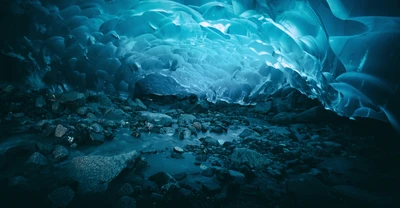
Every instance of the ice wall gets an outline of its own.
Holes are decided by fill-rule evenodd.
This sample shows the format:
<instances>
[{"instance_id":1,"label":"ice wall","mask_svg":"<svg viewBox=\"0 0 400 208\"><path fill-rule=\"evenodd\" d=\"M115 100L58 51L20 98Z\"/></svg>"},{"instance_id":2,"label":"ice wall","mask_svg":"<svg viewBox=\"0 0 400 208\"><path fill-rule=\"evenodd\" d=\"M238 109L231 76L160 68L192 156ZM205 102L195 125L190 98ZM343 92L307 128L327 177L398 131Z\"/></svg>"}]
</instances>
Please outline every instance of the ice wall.
<instances>
[{"instance_id":1,"label":"ice wall","mask_svg":"<svg viewBox=\"0 0 400 208\"><path fill-rule=\"evenodd\" d=\"M2 51L6 55L27 63L29 72L28 80L31 85L40 86L57 82L67 83L73 87L86 88L102 91L125 91L134 92L135 88L147 93L185 95L193 93L212 101L223 100L235 103L250 103L261 94L271 94L289 84L309 96L317 98L329 109L347 117L368 117L391 122L396 128L400 128L399 119L399 97L400 70L399 66L400 32L399 3L395 1L320 0L178 0L174 1L158 0L28 0L13 1L7 0L7 14L14 19L26 22L26 29L17 31L11 37L5 36L8 40Z\"/></svg>"}]
</instances>

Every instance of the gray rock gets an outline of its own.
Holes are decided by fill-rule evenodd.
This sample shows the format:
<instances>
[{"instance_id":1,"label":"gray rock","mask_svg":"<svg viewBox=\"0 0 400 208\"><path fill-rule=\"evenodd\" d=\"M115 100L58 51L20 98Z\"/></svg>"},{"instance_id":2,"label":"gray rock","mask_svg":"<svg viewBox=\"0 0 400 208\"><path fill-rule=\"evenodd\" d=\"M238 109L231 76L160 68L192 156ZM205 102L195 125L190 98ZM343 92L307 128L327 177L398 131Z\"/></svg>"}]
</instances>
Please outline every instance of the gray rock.
<instances>
[{"instance_id":1,"label":"gray rock","mask_svg":"<svg viewBox=\"0 0 400 208\"><path fill-rule=\"evenodd\" d=\"M247 138L249 137L253 138L258 137L261 135L253 130L247 128L243 130L239 135L240 138Z\"/></svg>"},{"instance_id":2,"label":"gray rock","mask_svg":"<svg viewBox=\"0 0 400 208\"><path fill-rule=\"evenodd\" d=\"M187 176L187 174L185 173L179 173L172 176L177 180L182 180L186 178Z\"/></svg>"},{"instance_id":3,"label":"gray rock","mask_svg":"<svg viewBox=\"0 0 400 208\"><path fill-rule=\"evenodd\" d=\"M336 116L329 111L325 109L321 106L315 106L305 111L300 113L296 116L295 115L295 120L300 123L315 122L328 120L333 117Z\"/></svg>"},{"instance_id":4,"label":"gray rock","mask_svg":"<svg viewBox=\"0 0 400 208\"><path fill-rule=\"evenodd\" d=\"M128 196L124 196L120 198L117 202L116 207L119 208L135 208L137 207L136 202L137 201L133 198Z\"/></svg>"},{"instance_id":5,"label":"gray rock","mask_svg":"<svg viewBox=\"0 0 400 208\"><path fill-rule=\"evenodd\" d=\"M213 196L217 194L221 193L222 188L221 187L218 183L211 182L207 182L202 184L202 191L205 193L209 196Z\"/></svg>"},{"instance_id":6,"label":"gray rock","mask_svg":"<svg viewBox=\"0 0 400 208\"><path fill-rule=\"evenodd\" d=\"M205 133L206 132L210 129L210 124L212 123L208 122L202 122L201 125L201 131Z\"/></svg>"},{"instance_id":7,"label":"gray rock","mask_svg":"<svg viewBox=\"0 0 400 208\"><path fill-rule=\"evenodd\" d=\"M88 113L86 116L86 118L94 120L97 119L96 115L95 115L92 113Z\"/></svg>"},{"instance_id":8,"label":"gray rock","mask_svg":"<svg viewBox=\"0 0 400 208\"><path fill-rule=\"evenodd\" d=\"M197 118L193 115L189 114L181 114L178 119L179 120L183 122L185 124L189 124L193 123L193 121Z\"/></svg>"},{"instance_id":9,"label":"gray rock","mask_svg":"<svg viewBox=\"0 0 400 208\"><path fill-rule=\"evenodd\" d=\"M99 133L91 132L89 135L90 139L92 144L100 144L104 143L105 137L103 134Z\"/></svg>"},{"instance_id":10,"label":"gray rock","mask_svg":"<svg viewBox=\"0 0 400 208\"><path fill-rule=\"evenodd\" d=\"M260 102L256 104L256 105L252 111L259 113L263 113L263 114L267 113L271 110L272 106L272 102L270 101L266 101L268 102Z\"/></svg>"},{"instance_id":11,"label":"gray rock","mask_svg":"<svg viewBox=\"0 0 400 208\"><path fill-rule=\"evenodd\" d=\"M90 129L94 132L99 133L104 131L104 129L101 125L97 123L94 123L90 125Z\"/></svg>"},{"instance_id":12,"label":"gray rock","mask_svg":"<svg viewBox=\"0 0 400 208\"><path fill-rule=\"evenodd\" d=\"M272 162L270 159L259 153L253 150L251 150L244 148L235 148L230 158L232 163L237 164L235 165L240 166L242 164L247 164L250 168L257 169L262 169L271 164Z\"/></svg>"},{"instance_id":13,"label":"gray rock","mask_svg":"<svg viewBox=\"0 0 400 208\"><path fill-rule=\"evenodd\" d=\"M277 112L289 112L294 110L294 106L295 100L294 101L293 97L289 96L288 98L274 98L273 101L273 105L275 109L276 107Z\"/></svg>"},{"instance_id":14,"label":"gray rock","mask_svg":"<svg viewBox=\"0 0 400 208\"><path fill-rule=\"evenodd\" d=\"M57 113L60 109L61 104L59 103L61 102L56 101L52 103L51 108L53 113Z\"/></svg>"},{"instance_id":15,"label":"gray rock","mask_svg":"<svg viewBox=\"0 0 400 208\"><path fill-rule=\"evenodd\" d=\"M203 138L198 139L201 141L203 145L208 146L216 147L220 146L220 144L217 139L214 138L209 136L207 136Z\"/></svg>"},{"instance_id":16,"label":"gray rock","mask_svg":"<svg viewBox=\"0 0 400 208\"><path fill-rule=\"evenodd\" d=\"M127 102L129 106L135 109L138 107L138 104L134 101L130 99L128 99Z\"/></svg>"},{"instance_id":17,"label":"gray rock","mask_svg":"<svg viewBox=\"0 0 400 208\"><path fill-rule=\"evenodd\" d=\"M175 132L175 136L182 140L185 139L186 139L190 138L191 134L191 131L189 129L181 127L180 127L176 129Z\"/></svg>"},{"instance_id":18,"label":"gray rock","mask_svg":"<svg viewBox=\"0 0 400 208\"><path fill-rule=\"evenodd\" d=\"M183 149L177 146L175 146L174 149L175 152L183 154L182 153L185 151Z\"/></svg>"},{"instance_id":19,"label":"gray rock","mask_svg":"<svg viewBox=\"0 0 400 208\"><path fill-rule=\"evenodd\" d=\"M81 107L76 110L76 111L78 115L82 116L86 116L89 111L89 108L87 107Z\"/></svg>"},{"instance_id":20,"label":"gray rock","mask_svg":"<svg viewBox=\"0 0 400 208\"><path fill-rule=\"evenodd\" d=\"M285 125L290 124L296 122L296 120L295 118L297 114L295 113L281 112L277 114L269 121L274 124Z\"/></svg>"},{"instance_id":21,"label":"gray rock","mask_svg":"<svg viewBox=\"0 0 400 208\"><path fill-rule=\"evenodd\" d=\"M46 120L40 120L40 121L36 123L33 127L35 128L35 130L41 131L47 126L51 124L53 122Z\"/></svg>"},{"instance_id":22,"label":"gray rock","mask_svg":"<svg viewBox=\"0 0 400 208\"><path fill-rule=\"evenodd\" d=\"M296 131L295 136L297 139L297 140L301 141L308 140L310 138L309 135L308 135L305 133L297 133Z\"/></svg>"},{"instance_id":23,"label":"gray rock","mask_svg":"<svg viewBox=\"0 0 400 208\"><path fill-rule=\"evenodd\" d=\"M217 180L218 180L222 183L224 184L228 182L232 179L229 173L228 169L224 168L217 167L213 167L214 171L216 175Z\"/></svg>"},{"instance_id":24,"label":"gray rock","mask_svg":"<svg viewBox=\"0 0 400 208\"><path fill-rule=\"evenodd\" d=\"M191 134L192 135L197 136L197 130L194 126L190 125L186 127L190 130Z\"/></svg>"},{"instance_id":25,"label":"gray rock","mask_svg":"<svg viewBox=\"0 0 400 208\"><path fill-rule=\"evenodd\" d=\"M46 101L44 97L42 96L38 96L40 97L36 98L35 102L35 106L40 108L46 105Z\"/></svg>"},{"instance_id":26,"label":"gray rock","mask_svg":"<svg viewBox=\"0 0 400 208\"><path fill-rule=\"evenodd\" d=\"M128 106L124 106L123 109L125 112L132 112L133 111L132 107Z\"/></svg>"},{"instance_id":27,"label":"gray rock","mask_svg":"<svg viewBox=\"0 0 400 208\"><path fill-rule=\"evenodd\" d=\"M55 190L48 195L49 200L52 202L53 207L67 207L72 201L75 195L74 191L69 187L68 186L64 186Z\"/></svg>"},{"instance_id":28,"label":"gray rock","mask_svg":"<svg viewBox=\"0 0 400 208\"><path fill-rule=\"evenodd\" d=\"M184 188L181 188L179 191L179 196L183 197L185 199L186 197L186 199L194 197L195 195L192 191Z\"/></svg>"},{"instance_id":29,"label":"gray rock","mask_svg":"<svg viewBox=\"0 0 400 208\"><path fill-rule=\"evenodd\" d=\"M268 174L272 176L273 178L277 179L281 179L283 174L282 173L280 170L272 168L268 167L270 168L267 168L267 170Z\"/></svg>"},{"instance_id":30,"label":"gray rock","mask_svg":"<svg viewBox=\"0 0 400 208\"><path fill-rule=\"evenodd\" d=\"M247 183L247 180L244 174L240 172L232 170L229 170L229 174L233 184L238 185L243 185Z\"/></svg>"},{"instance_id":31,"label":"gray rock","mask_svg":"<svg viewBox=\"0 0 400 208\"><path fill-rule=\"evenodd\" d=\"M290 136L292 133L289 129L289 128L282 126L272 126L268 127L269 134L270 133L280 135L286 136Z\"/></svg>"},{"instance_id":32,"label":"gray rock","mask_svg":"<svg viewBox=\"0 0 400 208\"><path fill-rule=\"evenodd\" d=\"M164 185L159 189L161 189L161 193L166 196L170 195L174 195L175 193L179 191L180 187L178 183L168 183Z\"/></svg>"},{"instance_id":33,"label":"gray rock","mask_svg":"<svg viewBox=\"0 0 400 208\"><path fill-rule=\"evenodd\" d=\"M55 130L55 136L57 137L61 137L65 135L65 134L68 130L67 128L60 124L58 125L57 126Z\"/></svg>"},{"instance_id":34,"label":"gray rock","mask_svg":"<svg viewBox=\"0 0 400 208\"><path fill-rule=\"evenodd\" d=\"M173 177L169 174L165 172L159 172L149 177L149 180L155 182L157 185L162 186L169 183L174 183L178 184L174 177Z\"/></svg>"},{"instance_id":35,"label":"gray rock","mask_svg":"<svg viewBox=\"0 0 400 208\"><path fill-rule=\"evenodd\" d=\"M105 122L104 120L104 125L107 129L107 127L113 128L117 128L118 126L117 122L116 122L112 120L106 120Z\"/></svg>"},{"instance_id":36,"label":"gray rock","mask_svg":"<svg viewBox=\"0 0 400 208\"><path fill-rule=\"evenodd\" d=\"M129 119L131 116L122 110L121 109L109 108L104 114L104 119L111 120L116 120L120 121L125 119Z\"/></svg>"},{"instance_id":37,"label":"gray rock","mask_svg":"<svg viewBox=\"0 0 400 208\"><path fill-rule=\"evenodd\" d=\"M65 159L67 158L69 154L68 150L64 147L60 145L56 146L52 154L54 158L56 161L60 161Z\"/></svg>"},{"instance_id":38,"label":"gray rock","mask_svg":"<svg viewBox=\"0 0 400 208\"><path fill-rule=\"evenodd\" d=\"M38 152L36 152L32 154L28 159L26 163L30 165L40 166L44 166L48 164L48 162L45 156L44 156L40 153Z\"/></svg>"},{"instance_id":39,"label":"gray rock","mask_svg":"<svg viewBox=\"0 0 400 208\"><path fill-rule=\"evenodd\" d=\"M217 126L212 126L210 130L210 132L216 133L219 134L223 134L223 133L227 132L227 129L221 125L215 125Z\"/></svg>"},{"instance_id":40,"label":"gray rock","mask_svg":"<svg viewBox=\"0 0 400 208\"><path fill-rule=\"evenodd\" d=\"M67 91L69 92L65 92L60 96L59 101L62 104L66 105L70 105L74 107L77 107L82 106L85 104L86 100L85 94L74 91Z\"/></svg>"},{"instance_id":41,"label":"gray rock","mask_svg":"<svg viewBox=\"0 0 400 208\"><path fill-rule=\"evenodd\" d=\"M165 114L159 113L154 113L146 111L141 111L139 112L143 119L147 120L147 121L156 125L164 125L172 123L173 120L172 117L169 116Z\"/></svg>"},{"instance_id":42,"label":"gray rock","mask_svg":"<svg viewBox=\"0 0 400 208\"><path fill-rule=\"evenodd\" d=\"M160 201L164 199L164 196L160 194L154 193L154 191L151 195L151 198L156 201Z\"/></svg>"},{"instance_id":43,"label":"gray rock","mask_svg":"<svg viewBox=\"0 0 400 208\"><path fill-rule=\"evenodd\" d=\"M196 130L197 131L201 131L202 129L202 124L199 122L193 122L193 125L192 125Z\"/></svg>"},{"instance_id":44,"label":"gray rock","mask_svg":"<svg viewBox=\"0 0 400 208\"><path fill-rule=\"evenodd\" d=\"M128 196L132 194L133 194L134 190L132 186L130 185L132 184L126 183L124 184L123 185L120 189L119 192L120 197L121 196Z\"/></svg>"},{"instance_id":45,"label":"gray rock","mask_svg":"<svg viewBox=\"0 0 400 208\"><path fill-rule=\"evenodd\" d=\"M157 184L149 180L144 180L146 181L142 182L142 188L139 190L143 193L144 192L150 193L148 192L154 192L158 190ZM137 187L134 187L135 191L137 191Z\"/></svg>"},{"instance_id":46,"label":"gray rock","mask_svg":"<svg viewBox=\"0 0 400 208\"><path fill-rule=\"evenodd\" d=\"M342 145L338 143L330 141L325 141L323 142L324 146L329 147L338 148L342 147Z\"/></svg>"},{"instance_id":47,"label":"gray rock","mask_svg":"<svg viewBox=\"0 0 400 208\"><path fill-rule=\"evenodd\" d=\"M54 147L52 145L44 143L40 143L40 142L36 144L38 151L39 152L45 155L47 155L53 152L54 151Z\"/></svg>"},{"instance_id":48,"label":"gray rock","mask_svg":"<svg viewBox=\"0 0 400 208\"><path fill-rule=\"evenodd\" d=\"M95 95L94 97L98 104L102 106L107 107L113 108L115 107L114 105L108 96L104 94L97 94L99 95Z\"/></svg>"},{"instance_id":49,"label":"gray rock","mask_svg":"<svg viewBox=\"0 0 400 208\"><path fill-rule=\"evenodd\" d=\"M197 112L198 113L203 113L208 112L209 106L208 102L205 100L201 100L197 101L194 105L190 106L186 109L186 112L191 113Z\"/></svg>"},{"instance_id":50,"label":"gray rock","mask_svg":"<svg viewBox=\"0 0 400 208\"><path fill-rule=\"evenodd\" d=\"M108 187L108 183L114 179L125 169L136 160L139 156L136 150L128 153L112 156L80 156L75 158L70 161L71 171L70 173L72 178L78 181L79 184L78 189L78 193L84 195L90 193L99 193L106 191Z\"/></svg>"},{"instance_id":51,"label":"gray rock","mask_svg":"<svg viewBox=\"0 0 400 208\"><path fill-rule=\"evenodd\" d=\"M136 98L135 101L139 108L144 109L142 110L147 110L147 107L140 99Z\"/></svg>"},{"instance_id":52,"label":"gray rock","mask_svg":"<svg viewBox=\"0 0 400 208\"><path fill-rule=\"evenodd\" d=\"M165 195L169 195L173 193L175 193L180 189L180 185L179 184L171 175L165 172L159 172L149 177L149 180L154 182L159 186L161 187L161 192Z\"/></svg>"}]
</instances>

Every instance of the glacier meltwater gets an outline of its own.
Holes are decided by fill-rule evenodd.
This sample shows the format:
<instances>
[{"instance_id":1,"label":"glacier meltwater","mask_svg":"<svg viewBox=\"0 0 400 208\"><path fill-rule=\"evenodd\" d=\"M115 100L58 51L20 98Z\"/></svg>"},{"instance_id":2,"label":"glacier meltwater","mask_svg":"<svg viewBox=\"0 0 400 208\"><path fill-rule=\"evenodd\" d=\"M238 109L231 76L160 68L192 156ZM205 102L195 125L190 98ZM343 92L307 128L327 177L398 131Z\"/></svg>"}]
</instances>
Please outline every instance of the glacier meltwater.
<instances>
[{"instance_id":1,"label":"glacier meltwater","mask_svg":"<svg viewBox=\"0 0 400 208\"><path fill-rule=\"evenodd\" d=\"M271 94L288 85L296 88L304 94L320 100L326 108L346 117L367 117L390 122L395 128L399 129L400 101L399 91L400 75L400 23L398 1L344 0L180 0L172 1L158 0L6 0L7 12L18 20L23 19L26 24L23 31L15 32L2 53L27 63L26 83L38 88L56 83L66 83L72 87L104 91L124 91L134 93L139 87L141 92L165 95L181 95L194 94L212 102L222 100L233 103L247 104L256 101L259 95Z\"/></svg>"}]
</instances>

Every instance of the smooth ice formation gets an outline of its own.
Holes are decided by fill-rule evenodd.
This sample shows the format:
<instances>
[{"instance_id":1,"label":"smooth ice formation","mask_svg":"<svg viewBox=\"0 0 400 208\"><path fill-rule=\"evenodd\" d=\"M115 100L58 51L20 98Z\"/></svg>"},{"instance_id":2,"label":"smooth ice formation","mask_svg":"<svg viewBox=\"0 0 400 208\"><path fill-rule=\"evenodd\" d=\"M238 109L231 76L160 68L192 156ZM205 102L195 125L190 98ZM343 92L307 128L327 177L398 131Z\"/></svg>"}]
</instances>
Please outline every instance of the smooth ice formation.
<instances>
[{"instance_id":1,"label":"smooth ice formation","mask_svg":"<svg viewBox=\"0 0 400 208\"><path fill-rule=\"evenodd\" d=\"M41 80L50 84L57 82L67 83L73 87L88 88L101 91L121 91L178 95L195 94L211 101L224 100L228 102L247 104L255 101L259 95L273 93L289 84L310 97L317 98L329 109L347 117L367 117L391 122L393 126L400 130L399 117L399 102L400 65L398 61L400 45L400 13L398 1L320 0L178 0L174 1L158 0L29 0L8 1L8 12L26 21L30 28L16 33L17 40L10 43L3 53L31 64L29 79L33 85L41 85Z\"/></svg>"}]
</instances>

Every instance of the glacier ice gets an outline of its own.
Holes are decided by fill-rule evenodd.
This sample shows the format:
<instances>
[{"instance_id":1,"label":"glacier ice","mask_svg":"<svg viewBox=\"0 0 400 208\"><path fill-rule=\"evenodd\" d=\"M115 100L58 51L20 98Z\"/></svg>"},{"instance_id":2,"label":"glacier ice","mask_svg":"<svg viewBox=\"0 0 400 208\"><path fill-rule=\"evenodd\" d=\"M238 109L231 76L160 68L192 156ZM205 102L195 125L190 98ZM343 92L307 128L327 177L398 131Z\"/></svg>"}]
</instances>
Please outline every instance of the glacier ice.
<instances>
[{"instance_id":1,"label":"glacier ice","mask_svg":"<svg viewBox=\"0 0 400 208\"><path fill-rule=\"evenodd\" d=\"M7 36L11 49L2 50L3 54L20 58L31 63L30 72L48 82L66 82L74 87L98 90L114 89L120 91L148 93L181 95L194 94L212 101L223 100L234 103L248 104L256 101L259 95L271 94L289 85L313 98L317 98L329 109L347 117L366 117L387 121L400 131L400 98L399 94L400 72L400 13L398 1L346 0L143 0L25 0L15 1L7 0L7 13L18 20L26 19L26 29L13 33L14 40Z\"/></svg>"}]
</instances>

